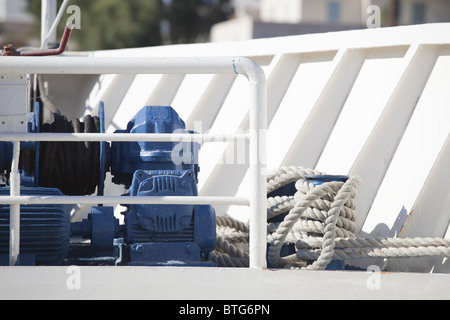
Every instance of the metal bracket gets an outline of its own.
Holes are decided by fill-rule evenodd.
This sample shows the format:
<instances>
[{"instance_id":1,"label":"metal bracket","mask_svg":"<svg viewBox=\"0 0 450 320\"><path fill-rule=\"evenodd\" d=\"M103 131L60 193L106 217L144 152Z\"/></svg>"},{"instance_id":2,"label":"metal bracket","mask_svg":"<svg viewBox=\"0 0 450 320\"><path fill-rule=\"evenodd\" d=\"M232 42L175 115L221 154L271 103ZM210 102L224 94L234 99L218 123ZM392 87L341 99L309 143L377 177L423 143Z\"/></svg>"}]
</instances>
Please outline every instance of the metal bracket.
<instances>
[{"instance_id":1,"label":"metal bracket","mask_svg":"<svg viewBox=\"0 0 450 320\"><path fill-rule=\"evenodd\" d=\"M2 74L0 77L0 109L1 113L0 120L0 132L27 132L28 124L28 109L30 101L29 97L30 81L28 75L6 75Z\"/></svg>"}]
</instances>

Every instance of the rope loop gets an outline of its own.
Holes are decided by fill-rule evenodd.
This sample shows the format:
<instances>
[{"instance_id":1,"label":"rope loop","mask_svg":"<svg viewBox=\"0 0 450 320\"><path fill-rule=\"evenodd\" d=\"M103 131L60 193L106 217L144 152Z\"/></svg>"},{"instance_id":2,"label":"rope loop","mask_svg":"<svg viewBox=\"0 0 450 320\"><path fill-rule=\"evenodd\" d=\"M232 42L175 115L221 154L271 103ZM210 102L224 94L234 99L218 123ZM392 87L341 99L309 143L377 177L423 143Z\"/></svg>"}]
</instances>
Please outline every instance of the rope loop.
<instances>
[{"instance_id":1,"label":"rope loop","mask_svg":"<svg viewBox=\"0 0 450 320\"><path fill-rule=\"evenodd\" d=\"M267 179L267 235L268 249L267 258L270 266L280 268L302 268L316 270L324 270L332 260L341 260L367 258L398 258L450 256L450 241L440 238L357 238L354 233L356 228L356 199L358 186L363 182L359 176L349 177L345 182L341 181L326 182L320 185L313 184L307 177L312 176L323 176L324 174L318 171L301 167L290 166L281 168L268 174ZM249 230L248 225L229 217L217 217L217 247L208 257L220 267L248 267L248 236ZM295 181L295 195L268 196L275 191ZM295 244L295 253L281 258L281 250L285 244ZM285 215L282 221L275 222L274 218L280 218Z\"/></svg>"}]
</instances>

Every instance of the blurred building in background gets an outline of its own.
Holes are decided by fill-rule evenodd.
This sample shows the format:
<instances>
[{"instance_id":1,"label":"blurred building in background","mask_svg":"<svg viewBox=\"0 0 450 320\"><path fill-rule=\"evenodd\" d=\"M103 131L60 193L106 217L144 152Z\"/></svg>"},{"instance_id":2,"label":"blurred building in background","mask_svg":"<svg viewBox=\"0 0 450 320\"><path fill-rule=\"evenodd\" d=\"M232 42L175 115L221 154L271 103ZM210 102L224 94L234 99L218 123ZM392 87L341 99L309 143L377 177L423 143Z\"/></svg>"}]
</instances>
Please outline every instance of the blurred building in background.
<instances>
[{"instance_id":1,"label":"blurred building in background","mask_svg":"<svg viewBox=\"0 0 450 320\"><path fill-rule=\"evenodd\" d=\"M14 42L15 45L19 45L29 43L28 38L29 32L34 24L35 20L34 16L27 11L27 1L23 0L0 0L0 42L2 45L8 42Z\"/></svg>"},{"instance_id":2,"label":"blurred building in background","mask_svg":"<svg viewBox=\"0 0 450 320\"><path fill-rule=\"evenodd\" d=\"M450 1L446 0L372 0L373 4L379 5L384 11L386 19L386 24L395 25L406 25L430 23L450 22Z\"/></svg>"},{"instance_id":3,"label":"blurred building in background","mask_svg":"<svg viewBox=\"0 0 450 320\"><path fill-rule=\"evenodd\" d=\"M299 24L331 25L338 25L342 26L349 25L362 25L365 20L366 13L363 7L367 7L367 1L355 0L335 0L331 1L327 0L261 0L260 15L261 22L269 22Z\"/></svg>"},{"instance_id":4,"label":"blurred building in background","mask_svg":"<svg viewBox=\"0 0 450 320\"><path fill-rule=\"evenodd\" d=\"M233 0L236 8L236 15L234 19L217 24L211 29L211 41L215 42L222 41L235 41L269 37L316 33L344 30L367 28L367 20L372 13L367 11L370 6L375 5L380 8L380 27L441 22L450 22L450 0L444 0Z\"/></svg>"},{"instance_id":5,"label":"blurred building in background","mask_svg":"<svg viewBox=\"0 0 450 320\"><path fill-rule=\"evenodd\" d=\"M303 34L367 28L367 20L370 15L367 10L370 6L375 5L380 8L380 27L416 24L444 22L450 22L450 0L230 0L234 9L234 18L217 24L212 27L210 34L210 42L246 40L260 38ZM30 31L35 25L36 16L28 12L27 7L30 2L26 0L0 0L0 44L12 42L17 46L30 43L29 39ZM93 33L93 27L89 32Z\"/></svg>"}]
</instances>

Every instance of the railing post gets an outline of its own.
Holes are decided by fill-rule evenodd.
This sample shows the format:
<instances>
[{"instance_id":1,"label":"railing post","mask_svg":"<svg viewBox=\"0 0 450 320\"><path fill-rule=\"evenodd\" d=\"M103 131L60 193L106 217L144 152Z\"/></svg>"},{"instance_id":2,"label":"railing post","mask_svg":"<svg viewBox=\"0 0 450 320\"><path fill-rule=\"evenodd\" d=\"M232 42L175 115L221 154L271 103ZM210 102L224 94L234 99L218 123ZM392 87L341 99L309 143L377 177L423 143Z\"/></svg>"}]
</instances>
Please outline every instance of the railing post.
<instances>
[{"instance_id":1,"label":"railing post","mask_svg":"<svg viewBox=\"0 0 450 320\"><path fill-rule=\"evenodd\" d=\"M9 251L9 265L12 266L16 265L19 257L20 249L20 204L10 204L10 228ZM11 169L10 180L10 196L20 196L20 175L18 171L19 164L20 148L20 142L14 140L13 145L13 153Z\"/></svg>"},{"instance_id":2,"label":"railing post","mask_svg":"<svg viewBox=\"0 0 450 320\"><path fill-rule=\"evenodd\" d=\"M41 18L42 22L41 29L41 47L43 50L47 42L52 45L56 43L56 30L53 30L50 35L49 33L51 30L52 24L53 24L57 14L57 0L42 0L41 9Z\"/></svg>"},{"instance_id":3,"label":"railing post","mask_svg":"<svg viewBox=\"0 0 450 320\"><path fill-rule=\"evenodd\" d=\"M267 158L266 154L267 134L267 97L266 78L264 72L258 64L249 59L237 59L235 62L236 72L246 75L249 81L250 97L249 101L250 105L249 117L250 139L250 177L251 181L250 188L250 237L249 242L250 268L266 268L267 264L266 260L267 236L266 175Z\"/></svg>"}]
</instances>

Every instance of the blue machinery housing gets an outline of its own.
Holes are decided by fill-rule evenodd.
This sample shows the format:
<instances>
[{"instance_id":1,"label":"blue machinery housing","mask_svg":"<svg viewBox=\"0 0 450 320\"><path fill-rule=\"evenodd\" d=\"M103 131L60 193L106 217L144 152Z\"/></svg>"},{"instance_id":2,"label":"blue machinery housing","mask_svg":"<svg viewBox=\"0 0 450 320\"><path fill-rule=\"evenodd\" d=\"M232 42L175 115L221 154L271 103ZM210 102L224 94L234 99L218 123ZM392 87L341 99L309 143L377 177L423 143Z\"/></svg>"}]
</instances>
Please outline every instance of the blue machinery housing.
<instances>
[{"instance_id":1,"label":"blue machinery housing","mask_svg":"<svg viewBox=\"0 0 450 320\"><path fill-rule=\"evenodd\" d=\"M99 195L103 194L105 173L110 169L114 183L124 185L128 190L122 205L126 207L123 226L115 217L113 207L103 206L93 207L87 218L80 222L70 223L69 207L61 205L21 205L21 231L19 265L57 265L68 264L91 265L168 265L215 266L214 262L208 261L208 254L216 247L216 225L214 209L208 205L128 205L125 198L139 196L197 196L198 152L200 145L194 142L133 142L69 143L54 142L46 145L42 143L21 144L21 157L21 179L24 186L20 189L22 195L67 195L92 194L96 188ZM128 124L126 130L118 130L117 133L193 133L185 129L185 124L171 107L159 106L147 106L140 110ZM85 123L69 122L65 118L55 114L55 123L45 127L38 124L39 116L33 117L29 132L104 132L103 104L100 105L99 117L86 119ZM9 205L0 205L0 265L8 265L9 235ZM0 143L0 170L6 172L4 186L0 187L0 195L9 195L8 176L12 154L11 143ZM70 242L73 236L90 239L90 243ZM51 172L57 170L62 177L52 177ZM53 167L47 168L50 161Z\"/></svg>"},{"instance_id":2,"label":"blue machinery housing","mask_svg":"<svg viewBox=\"0 0 450 320\"><path fill-rule=\"evenodd\" d=\"M127 204L127 198L145 196L198 196L197 184L199 143L193 142L143 142L44 142L21 142L20 170L21 174L21 194L39 196L66 195L89 195L97 191L98 195L103 195L106 172L110 170L113 183L124 185L127 191L121 204L125 207L123 226L115 216L113 206L93 206L87 218L79 222L70 222L70 207L63 205L34 204L20 206L20 246L19 265L119 265L142 266L196 266L215 267L215 263L208 260L208 254L216 248L216 222L215 211L210 205L146 204ZM134 134L139 133L173 133L192 134L173 108L165 106L147 106L140 110L129 122L125 130L117 130L116 133ZM86 117L84 124L76 120L71 122L56 113L54 123L39 126L39 114L32 114L29 126L29 132L104 132L104 107L100 104L98 117ZM10 214L9 205L0 205L0 265L9 265L9 224ZM12 143L0 142L0 172L5 172L3 184L0 188L0 195L9 195L8 177L12 156ZM330 181L346 181L348 176L314 176L305 178L317 185ZM294 182L277 190L268 196L283 195L292 195L296 192ZM296 252L292 244L285 244L280 254L287 255ZM333 261L328 267L332 269L343 269L344 261ZM91 240L88 242L71 240L76 237ZM275 217L274 223L285 216Z\"/></svg>"}]
</instances>

